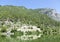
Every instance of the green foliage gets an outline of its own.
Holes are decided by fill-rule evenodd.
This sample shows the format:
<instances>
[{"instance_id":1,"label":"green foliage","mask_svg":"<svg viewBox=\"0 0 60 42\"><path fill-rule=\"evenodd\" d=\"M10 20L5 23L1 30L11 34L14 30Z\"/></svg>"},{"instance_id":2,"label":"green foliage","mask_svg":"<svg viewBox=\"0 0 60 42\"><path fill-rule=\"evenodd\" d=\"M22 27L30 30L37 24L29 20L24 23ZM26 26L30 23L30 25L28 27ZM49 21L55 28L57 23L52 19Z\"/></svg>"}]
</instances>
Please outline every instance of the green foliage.
<instances>
[{"instance_id":1,"label":"green foliage","mask_svg":"<svg viewBox=\"0 0 60 42\"><path fill-rule=\"evenodd\" d=\"M50 27L48 28L53 28L55 27L53 26L58 27L60 26L60 22L58 22L54 20L53 20L50 18L45 14L37 13L41 10L38 9L36 10L32 9L28 9L22 6L21 7L19 6L10 6L6 5L8 6L0 6L0 20L4 21L5 20L8 18L12 21L14 21L14 22L18 20L19 18L21 22L27 24L35 25L38 26L43 29L44 27L44 29ZM44 9L40 9L42 10Z\"/></svg>"},{"instance_id":2,"label":"green foliage","mask_svg":"<svg viewBox=\"0 0 60 42\"><path fill-rule=\"evenodd\" d=\"M43 32L44 35L47 35L47 37L43 37L40 39L34 41L34 40L30 41L29 42L40 42L40 40L41 40L41 42L51 42L52 41L52 42L56 42L56 41L58 42L57 40L59 40L60 41L59 39L60 39L59 37L56 37L55 39L53 39L54 37L53 37L54 35L60 35L60 22L57 22L57 21L53 20L50 18L45 14L40 13L37 11L38 9L37 10L34 10L34 9L28 9L22 6L21 8L20 6L0 6L0 19L1 21L7 20L9 18L10 21L12 21L12 22L16 22L17 20L20 20L22 23L25 23L25 24L36 25L38 28L40 28ZM2 40L2 38L0 38L0 41L2 41L2 42L24 42L24 41L21 41L19 40L18 41L13 39L12 40L4 39L4 41ZM20 35L20 33L19 32L17 33L17 32L15 32L13 29L12 32L15 32L15 37L16 35ZM2 27L2 31L5 31L7 27ZM51 37L48 38L48 35L50 35ZM26 42L28 42L27 40ZM28 33L29 34L29 32ZM56 40L54 41L54 40ZM40 10L39 10L40 11ZM0 27L1 28L1 27Z\"/></svg>"}]
</instances>

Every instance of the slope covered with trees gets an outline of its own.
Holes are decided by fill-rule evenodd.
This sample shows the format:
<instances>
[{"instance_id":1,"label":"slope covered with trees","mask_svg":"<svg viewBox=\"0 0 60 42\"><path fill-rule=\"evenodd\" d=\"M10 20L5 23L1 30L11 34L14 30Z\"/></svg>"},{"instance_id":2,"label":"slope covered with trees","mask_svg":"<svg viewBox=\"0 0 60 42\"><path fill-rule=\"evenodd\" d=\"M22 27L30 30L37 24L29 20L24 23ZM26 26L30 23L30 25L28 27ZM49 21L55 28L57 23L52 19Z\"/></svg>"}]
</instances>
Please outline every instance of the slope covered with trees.
<instances>
[{"instance_id":1,"label":"slope covered with trees","mask_svg":"<svg viewBox=\"0 0 60 42\"><path fill-rule=\"evenodd\" d=\"M43 37L47 37L48 39L48 35L50 36L52 36L50 37L57 35L55 36L60 35L60 22L58 22L52 19L45 14L39 13L37 8L37 10L33 9L28 9L22 6L10 6L6 5L8 6L0 6L0 21L4 21L8 19L9 20L13 22L17 22L18 20L22 22L21 23L32 25L35 25L42 30L44 35L47 35L47 36L43 36ZM38 39L38 41L39 41L39 40Z\"/></svg>"}]
</instances>

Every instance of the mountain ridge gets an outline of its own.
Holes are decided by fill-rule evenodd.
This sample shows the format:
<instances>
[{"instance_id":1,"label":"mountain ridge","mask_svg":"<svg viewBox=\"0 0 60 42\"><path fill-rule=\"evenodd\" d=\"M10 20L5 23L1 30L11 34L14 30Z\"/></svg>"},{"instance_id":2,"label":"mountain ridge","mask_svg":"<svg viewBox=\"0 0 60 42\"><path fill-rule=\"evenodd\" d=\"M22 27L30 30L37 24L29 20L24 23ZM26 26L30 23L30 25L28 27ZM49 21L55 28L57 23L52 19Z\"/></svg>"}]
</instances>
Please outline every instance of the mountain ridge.
<instances>
[{"instance_id":1,"label":"mountain ridge","mask_svg":"<svg viewBox=\"0 0 60 42\"><path fill-rule=\"evenodd\" d=\"M45 14L46 14L51 18L57 21L60 21L60 13L57 12L56 9L46 8L41 8L37 9L34 10L38 11L38 13Z\"/></svg>"}]
</instances>

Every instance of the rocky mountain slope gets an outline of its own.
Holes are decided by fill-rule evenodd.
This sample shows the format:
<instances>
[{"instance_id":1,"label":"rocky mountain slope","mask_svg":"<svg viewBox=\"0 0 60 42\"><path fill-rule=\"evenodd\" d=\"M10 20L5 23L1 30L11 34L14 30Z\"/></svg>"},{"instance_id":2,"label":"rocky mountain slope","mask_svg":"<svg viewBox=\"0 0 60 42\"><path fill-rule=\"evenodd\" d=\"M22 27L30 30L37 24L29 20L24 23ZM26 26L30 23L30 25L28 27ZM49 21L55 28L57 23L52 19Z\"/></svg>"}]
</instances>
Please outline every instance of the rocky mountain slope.
<instances>
[{"instance_id":1,"label":"rocky mountain slope","mask_svg":"<svg viewBox=\"0 0 60 42\"><path fill-rule=\"evenodd\" d=\"M42 14L46 14L51 18L57 21L60 21L60 13L59 13L54 9L46 8L43 8L39 9L34 9L37 11Z\"/></svg>"}]
</instances>

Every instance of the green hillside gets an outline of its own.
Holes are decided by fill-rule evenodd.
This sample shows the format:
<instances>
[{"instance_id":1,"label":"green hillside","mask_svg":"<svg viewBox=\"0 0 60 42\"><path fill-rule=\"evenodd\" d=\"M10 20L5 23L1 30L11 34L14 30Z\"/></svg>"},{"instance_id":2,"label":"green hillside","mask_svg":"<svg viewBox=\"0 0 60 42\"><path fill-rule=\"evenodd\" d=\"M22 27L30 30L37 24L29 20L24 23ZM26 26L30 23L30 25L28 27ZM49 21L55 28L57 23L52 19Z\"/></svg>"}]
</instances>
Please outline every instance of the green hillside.
<instances>
[{"instance_id":1,"label":"green hillside","mask_svg":"<svg viewBox=\"0 0 60 42\"><path fill-rule=\"evenodd\" d=\"M11 21L15 23L19 20L22 24L34 25L36 26L42 30L42 34L43 34L42 37L35 40L31 40L31 41L28 40L27 41L18 40L16 38L15 39L6 39L6 38L4 39L5 38L0 36L0 40L1 42L59 42L60 40L59 40L60 39L60 36L59 36L60 35L60 22L56 21L52 19L45 14L43 14L38 12L38 9L36 10L35 9L28 9L22 6L9 6L7 5L7 6L0 6L0 21L1 21L3 22L8 19L9 21ZM0 28L2 28L2 31L4 31L6 27L0 26ZM3 23L1 24L0 25L3 25ZM0 31L1 32L1 31ZM4 40L3 39L4 39ZM17 40L17 41L16 40Z\"/></svg>"}]
</instances>

